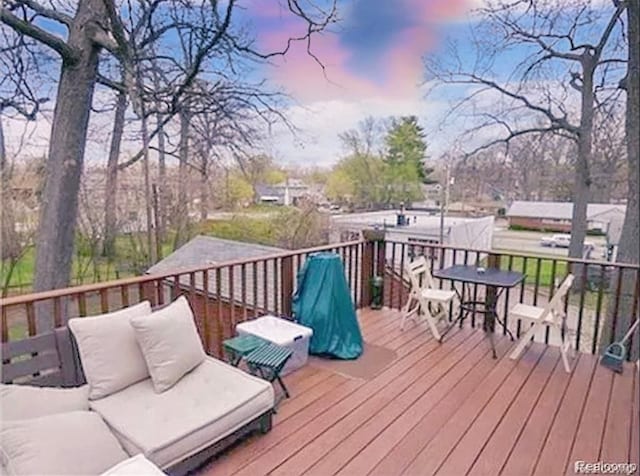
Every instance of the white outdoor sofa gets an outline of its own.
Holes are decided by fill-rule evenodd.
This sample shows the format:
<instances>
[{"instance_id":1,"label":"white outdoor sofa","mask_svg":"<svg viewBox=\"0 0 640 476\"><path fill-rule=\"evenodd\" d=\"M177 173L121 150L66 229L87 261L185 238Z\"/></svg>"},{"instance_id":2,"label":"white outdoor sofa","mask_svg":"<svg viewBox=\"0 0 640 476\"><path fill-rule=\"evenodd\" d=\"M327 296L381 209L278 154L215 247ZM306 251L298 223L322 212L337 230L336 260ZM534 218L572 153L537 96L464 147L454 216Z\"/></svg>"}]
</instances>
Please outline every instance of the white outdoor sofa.
<instances>
[{"instance_id":1,"label":"white outdoor sofa","mask_svg":"<svg viewBox=\"0 0 640 476\"><path fill-rule=\"evenodd\" d=\"M129 474L153 474L149 468L155 467L170 474L184 474L196 468L238 439L256 431L265 433L270 430L274 405L274 392L271 384L203 353L200 362L167 388L158 389L158 374L145 378L100 398L95 398L97 386L86 385L85 371L93 366L85 352L83 362L82 333L73 334L67 327L56 329L47 339L55 345L55 356L59 362L58 378L35 378L35 384L51 384L53 380L61 387L71 387L68 391L48 389L49 395L38 396L38 390L31 386L2 385L2 424L0 428L0 454L4 468L2 474L31 474L41 472L44 463L49 474L104 474L110 476ZM72 435L86 418L86 426L96 433L96 443L91 445L101 461L95 466L89 455L69 454L65 461L65 451L73 453L59 440L66 440L66 446L78 436L78 446L91 443L91 437ZM20 345L3 349L3 359L14 353L37 350L41 356L48 353L43 346L44 338L40 336L29 345L22 341ZM3 366L3 380L19 378L11 364ZM126 354L126 345L118 344L113 348L119 350L116 360ZM52 461L47 462L43 447L52 449ZM27 375L33 375L34 369L24 365L20 368ZM46 426L56 427L57 431L48 438ZM135 365L129 365L122 373L131 372ZM70 420L69 426L65 429L65 418Z\"/></svg>"}]
</instances>

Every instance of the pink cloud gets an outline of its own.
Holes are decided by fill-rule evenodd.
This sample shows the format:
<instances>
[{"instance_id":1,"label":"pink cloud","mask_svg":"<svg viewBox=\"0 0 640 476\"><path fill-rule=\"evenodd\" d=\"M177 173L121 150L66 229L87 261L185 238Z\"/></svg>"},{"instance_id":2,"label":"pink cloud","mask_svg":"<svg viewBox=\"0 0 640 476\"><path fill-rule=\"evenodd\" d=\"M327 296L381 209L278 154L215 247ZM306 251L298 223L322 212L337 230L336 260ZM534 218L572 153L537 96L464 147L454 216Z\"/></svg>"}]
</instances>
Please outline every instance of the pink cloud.
<instances>
[{"instance_id":1,"label":"pink cloud","mask_svg":"<svg viewBox=\"0 0 640 476\"><path fill-rule=\"evenodd\" d=\"M292 43L291 48L285 57L277 57L272 61L273 65L270 71L274 79L284 85L289 92L296 98L303 101L349 97L355 94L362 96L374 95L379 93L379 87L367 79L350 72L348 68L350 53L340 46L336 35L324 35L314 37L311 44L311 51L323 65L318 63L308 52L306 42L298 42ZM274 34L268 34L262 38L266 47L276 48L286 44L286 33L281 31Z\"/></svg>"},{"instance_id":2,"label":"pink cloud","mask_svg":"<svg viewBox=\"0 0 640 476\"><path fill-rule=\"evenodd\" d=\"M339 34L329 32L313 36L311 49L325 67L324 74L322 68L306 51L306 42L293 43L285 57L272 58L269 74L296 98L302 101L347 98L361 98L377 96L401 98L414 96L423 74L422 58L438 41L434 24L458 18L471 8L473 2L469 0L403 0L398 3L398 8L406 9L413 25L398 31L394 38L385 45L378 58L371 60L371 74L353 67L356 52L341 44ZM289 13L276 1L264 1L259 2L258 25L258 43L263 51L275 51L283 49L288 39L303 34L305 30L304 23Z\"/></svg>"}]
</instances>

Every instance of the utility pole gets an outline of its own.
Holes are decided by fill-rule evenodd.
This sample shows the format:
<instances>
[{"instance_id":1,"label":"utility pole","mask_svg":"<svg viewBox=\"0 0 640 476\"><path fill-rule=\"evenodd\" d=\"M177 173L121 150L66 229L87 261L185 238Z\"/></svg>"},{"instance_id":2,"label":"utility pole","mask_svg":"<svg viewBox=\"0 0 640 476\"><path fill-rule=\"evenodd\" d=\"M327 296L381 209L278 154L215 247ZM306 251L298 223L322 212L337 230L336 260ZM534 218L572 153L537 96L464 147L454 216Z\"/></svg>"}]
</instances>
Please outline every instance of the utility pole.
<instances>
[{"instance_id":1,"label":"utility pole","mask_svg":"<svg viewBox=\"0 0 640 476\"><path fill-rule=\"evenodd\" d=\"M444 226L446 210L448 204L449 198L449 187L452 180L450 176L450 172L449 163L445 167L446 174L444 186L441 191L440 210L440 244L443 245L444 243Z\"/></svg>"}]
</instances>

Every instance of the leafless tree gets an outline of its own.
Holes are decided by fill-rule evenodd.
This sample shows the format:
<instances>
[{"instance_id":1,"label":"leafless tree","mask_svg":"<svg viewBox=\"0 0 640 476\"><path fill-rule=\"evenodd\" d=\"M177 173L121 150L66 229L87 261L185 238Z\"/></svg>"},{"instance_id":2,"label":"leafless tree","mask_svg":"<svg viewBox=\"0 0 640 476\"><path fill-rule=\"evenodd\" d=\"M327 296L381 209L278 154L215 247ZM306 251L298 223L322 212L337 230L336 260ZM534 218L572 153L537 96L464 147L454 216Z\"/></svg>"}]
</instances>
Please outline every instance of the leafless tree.
<instances>
[{"instance_id":1,"label":"leafless tree","mask_svg":"<svg viewBox=\"0 0 640 476\"><path fill-rule=\"evenodd\" d=\"M104 213L104 226L103 255L112 258L115 254L115 241L117 229L116 225L117 217L116 199L117 195L118 162L120 155L120 150L125 124L125 117L127 106L127 97L126 92L122 91L117 94L113 125L106 171L106 187Z\"/></svg>"},{"instance_id":2,"label":"leafless tree","mask_svg":"<svg viewBox=\"0 0 640 476\"><path fill-rule=\"evenodd\" d=\"M627 21L628 55L627 72L623 82L626 93L626 120L625 124L627 167L627 205L616 260L622 263L638 264L640 251L640 211L639 207L640 193L640 2L636 0L628 0ZM611 305L601 329L600 342L602 346L608 345L612 340L620 340L631 324L638 316L638 308L634 301L638 295L638 273L629 269L622 275L617 275L611 284L610 292L620 289L621 302ZM630 353L632 359L638 359L640 352L639 340L636 333Z\"/></svg>"},{"instance_id":3,"label":"leafless tree","mask_svg":"<svg viewBox=\"0 0 640 476\"><path fill-rule=\"evenodd\" d=\"M78 206L78 193L83 165L88 123L96 83L113 83L100 68L101 53L106 52L117 61L124 73L124 89L129 96L134 111L144 120L146 112L143 99L147 85L141 75L145 55L150 44L162 45L170 53L155 57L156 61L173 73L170 95L168 116L175 113L185 93L200 74L208 56L224 45L257 57L265 57L286 53L294 41L305 42L311 54L311 37L335 21L336 9L333 3L324 9L310 3L291 0L287 2L287 11L306 25L305 32L298 37L289 39L280 51L258 52L252 43L240 40L231 20L239 7L236 0L225 2L205 2L150 0L122 6L113 0L80 0L74 5L39 2L35 0L4 0L0 5L0 21L3 25L2 35L8 35L34 47L45 47L55 55L60 72L47 164L46 182L37 238L35 290L44 290L66 286L69 280ZM181 68L176 68L175 52L170 47L186 30L197 31L198 43L188 61L180 61ZM149 143L155 131L146 130L142 156L148 157ZM174 18L186 18L187 23L175 22ZM66 36L59 35L60 28L66 29Z\"/></svg>"},{"instance_id":4,"label":"leafless tree","mask_svg":"<svg viewBox=\"0 0 640 476\"><path fill-rule=\"evenodd\" d=\"M488 199L492 196L500 196L508 202L515 200L556 201L571 201L573 182L573 174L576 152L575 142L563 136L552 133L531 133L512 139L507 151L499 144L482 150L471 156L460 155L455 161L456 165L453 173L457 184L452 193L456 199L464 198L474 200ZM594 182L598 184L606 179L598 176L597 182L594 173ZM600 160L594 160L597 166Z\"/></svg>"},{"instance_id":5,"label":"leafless tree","mask_svg":"<svg viewBox=\"0 0 640 476\"><path fill-rule=\"evenodd\" d=\"M593 158L591 172L593 183L591 198L594 203L609 203L613 201L619 201L626 197L627 181L627 165L626 136L624 124L624 104L614 103L611 108L601 110L596 116L594 122L593 147Z\"/></svg>"},{"instance_id":6,"label":"leafless tree","mask_svg":"<svg viewBox=\"0 0 640 476\"><path fill-rule=\"evenodd\" d=\"M279 211L274 218L274 229L275 229L279 246L289 249L296 249L305 248L322 245L328 243L328 238L329 220L327 215L318 212L316 205L308 201L302 201L297 208Z\"/></svg>"},{"instance_id":7,"label":"leafless tree","mask_svg":"<svg viewBox=\"0 0 640 476\"><path fill-rule=\"evenodd\" d=\"M481 20L472 29L476 57L470 60L462 56L458 45L451 43L444 55L428 58L426 67L430 78L441 84L468 88L467 96L453 107L453 114L474 119L467 132L467 138L481 133L493 135L497 139L485 141L470 154L497 144L509 145L515 138L534 133L551 132L565 136L576 142L577 150L574 174L572 232L569 255L581 258L587 227L587 206L593 180L591 175L594 114L604 105L620 96L618 84L626 63L621 18L627 2L614 1L610 7L581 0L520 0L510 1L491 1L477 12ZM501 72L506 51L521 53L525 58L509 73Z\"/></svg>"},{"instance_id":8,"label":"leafless tree","mask_svg":"<svg viewBox=\"0 0 640 476\"><path fill-rule=\"evenodd\" d=\"M0 287L2 298L7 295L14 280L15 271L19 263L32 247L37 225L36 213L39 203L41 160L36 160L29 163L15 165L15 161L8 158L6 150L0 150L4 158L0 172L2 180L2 186L0 193Z\"/></svg>"}]
</instances>

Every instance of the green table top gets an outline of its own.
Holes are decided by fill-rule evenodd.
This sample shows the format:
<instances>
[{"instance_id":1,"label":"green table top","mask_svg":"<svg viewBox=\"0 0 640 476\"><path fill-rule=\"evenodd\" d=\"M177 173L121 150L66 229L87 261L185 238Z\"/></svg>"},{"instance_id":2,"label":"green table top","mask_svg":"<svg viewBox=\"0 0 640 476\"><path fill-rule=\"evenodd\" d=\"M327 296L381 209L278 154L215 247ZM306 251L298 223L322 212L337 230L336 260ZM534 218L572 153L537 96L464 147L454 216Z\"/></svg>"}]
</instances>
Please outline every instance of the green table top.
<instances>
[{"instance_id":1,"label":"green table top","mask_svg":"<svg viewBox=\"0 0 640 476\"><path fill-rule=\"evenodd\" d=\"M224 341L223 346L228 350L232 351L237 354L245 355L262 346L269 344L269 342L259 337L248 334L235 337Z\"/></svg>"},{"instance_id":2,"label":"green table top","mask_svg":"<svg viewBox=\"0 0 640 476\"><path fill-rule=\"evenodd\" d=\"M268 345L257 348L245 357L247 362L250 364L264 366L276 369L284 364L293 353L290 349L269 343Z\"/></svg>"}]
</instances>

